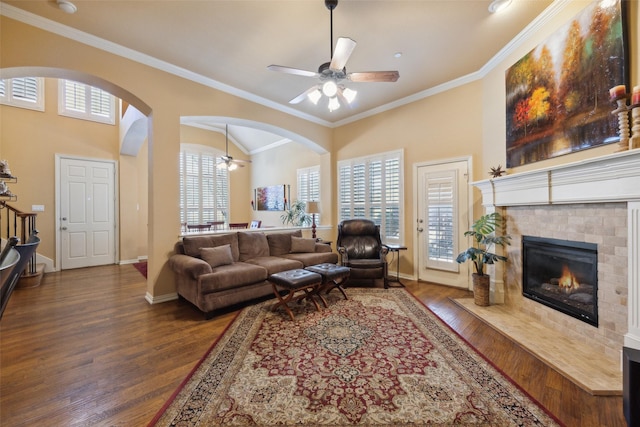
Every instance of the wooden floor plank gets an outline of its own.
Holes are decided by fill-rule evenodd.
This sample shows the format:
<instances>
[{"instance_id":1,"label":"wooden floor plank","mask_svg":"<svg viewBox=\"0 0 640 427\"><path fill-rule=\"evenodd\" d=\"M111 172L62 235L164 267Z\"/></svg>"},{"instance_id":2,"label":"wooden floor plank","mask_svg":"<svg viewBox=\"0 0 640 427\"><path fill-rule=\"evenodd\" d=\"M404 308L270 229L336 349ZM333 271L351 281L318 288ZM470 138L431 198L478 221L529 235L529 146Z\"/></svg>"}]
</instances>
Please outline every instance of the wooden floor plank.
<instances>
[{"instance_id":1,"label":"wooden floor plank","mask_svg":"<svg viewBox=\"0 0 640 427\"><path fill-rule=\"evenodd\" d=\"M183 299L150 306L145 300L146 282L132 265L114 265L46 274L40 287L15 291L0 323L0 425L16 427L38 425L59 426L144 426L153 417L235 316L236 311L228 310L209 320ZM438 285L405 281L412 292L489 360L568 426L624 426L621 397L591 396L516 344L452 302L450 298L459 298L471 295L466 291Z\"/></svg>"}]
</instances>

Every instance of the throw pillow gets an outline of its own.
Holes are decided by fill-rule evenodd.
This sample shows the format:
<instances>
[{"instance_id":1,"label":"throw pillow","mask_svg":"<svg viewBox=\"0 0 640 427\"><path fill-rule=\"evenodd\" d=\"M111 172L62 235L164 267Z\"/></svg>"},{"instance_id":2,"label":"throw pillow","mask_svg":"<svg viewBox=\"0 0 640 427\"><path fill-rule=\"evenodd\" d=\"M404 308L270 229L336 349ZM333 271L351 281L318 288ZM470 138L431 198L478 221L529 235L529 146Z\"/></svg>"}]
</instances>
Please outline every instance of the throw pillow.
<instances>
[{"instance_id":1,"label":"throw pillow","mask_svg":"<svg viewBox=\"0 0 640 427\"><path fill-rule=\"evenodd\" d=\"M265 234L260 232L238 232L238 239L240 256L239 260L243 262L247 260L262 257L267 257L270 255L268 242Z\"/></svg>"},{"instance_id":2,"label":"throw pillow","mask_svg":"<svg viewBox=\"0 0 640 427\"><path fill-rule=\"evenodd\" d=\"M315 252L315 239L311 238L302 238L291 236L291 253L311 253Z\"/></svg>"},{"instance_id":3,"label":"throw pillow","mask_svg":"<svg viewBox=\"0 0 640 427\"><path fill-rule=\"evenodd\" d=\"M201 258L209 264L213 268L224 265L228 265L233 263L233 258L231 248L232 247L228 244L222 246L201 248L200 250Z\"/></svg>"}]
</instances>

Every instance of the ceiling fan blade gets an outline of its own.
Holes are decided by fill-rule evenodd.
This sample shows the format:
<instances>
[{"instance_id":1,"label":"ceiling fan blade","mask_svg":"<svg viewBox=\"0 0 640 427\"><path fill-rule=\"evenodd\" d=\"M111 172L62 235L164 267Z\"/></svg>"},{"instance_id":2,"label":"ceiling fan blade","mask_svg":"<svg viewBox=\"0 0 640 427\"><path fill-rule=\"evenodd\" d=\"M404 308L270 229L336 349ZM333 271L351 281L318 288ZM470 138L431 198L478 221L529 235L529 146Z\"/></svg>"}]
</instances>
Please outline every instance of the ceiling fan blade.
<instances>
[{"instance_id":1,"label":"ceiling fan blade","mask_svg":"<svg viewBox=\"0 0 640 427\"><path fill-rule=\"evenodd\" d=\"M374 72L355 72L347 74L348 79L354 82L394 82L398 80L399 76L399 71L376 71Z\"/></svg>"},{"instance_id":2,"label":"ceiling fan blade","mask_svg":"<svg viewBox=\"0 0 640 427\"><path fill-rule=\"evenodd\" d=\"M310 93L318 89L318 85L314 85L294 98L289 101L290 104L297 104L303 101L308 95Z\"/></svg>"},{"instance_id":3,"label":"ceiling fan blade","mask_svg":"<svg viewBox=\"0 0 640 427\"><path fill-rule=\"evenodd\" d=\"M253 162L250 160L238 159L235 159L231 160L232 162L240 164L238 163L249 163Z\"/></svg>"},{"instance_id":4,"label":"ceiling fan blade","mask_svg":"<svg viewBox=\"0 0 640 427\"><path fill-rule=\"evenodd\" d=\"M330 65L330 69L334 71L342 71L344 68L356 45L355 41L349 38L342 37L337 40L336 45Z\"/></svg>"},{"instance_id":5,"label":"ceiling fan blade","mask_svg":"<svg viewBox=\"0 0 640 427\"><path fill-rule=\"evenodd\" d=\"M319 73L300 69L289 67L277 65L269 65L267 68L272 71L280 72L290 74L302 76L307 77L319 77Z\"/></svg>"}]
</instances>

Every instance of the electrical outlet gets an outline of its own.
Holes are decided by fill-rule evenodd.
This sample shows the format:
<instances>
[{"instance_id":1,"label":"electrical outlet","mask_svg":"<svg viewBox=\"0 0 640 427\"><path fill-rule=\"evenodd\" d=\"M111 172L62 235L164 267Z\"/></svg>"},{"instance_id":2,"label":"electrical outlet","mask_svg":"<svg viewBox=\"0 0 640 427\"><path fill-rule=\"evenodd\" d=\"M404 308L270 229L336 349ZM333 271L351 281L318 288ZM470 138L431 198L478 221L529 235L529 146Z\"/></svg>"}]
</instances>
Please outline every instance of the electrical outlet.
<instances>
[{"instance_id":1,"label":"electrical outlet","mask_svg":"<svg viewBox=\"0 0 640 427\"><path fill-rule=\"evenodd\" d=\"M32 209L31 207L32 212L44 212L45 210L45 206L43 205L32 205Z\"/></svg>"}]
</instances>

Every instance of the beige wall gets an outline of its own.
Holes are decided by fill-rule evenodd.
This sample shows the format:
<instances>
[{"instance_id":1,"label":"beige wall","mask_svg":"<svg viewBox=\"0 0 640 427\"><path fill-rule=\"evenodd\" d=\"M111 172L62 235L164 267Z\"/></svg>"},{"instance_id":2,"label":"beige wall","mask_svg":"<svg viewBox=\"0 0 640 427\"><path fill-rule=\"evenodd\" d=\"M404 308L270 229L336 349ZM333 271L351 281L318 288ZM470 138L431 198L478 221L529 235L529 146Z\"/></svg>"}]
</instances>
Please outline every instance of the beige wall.
<instances>
[{"instance_id":1,"label":"beige wall","mask_svg":"<svg viewBox=\"0 0 640 427\"><path fill-rule=\"evenodd\" d=\"M45 112L36 111L0 105L1 125L1 135L0 157L8 160L12 173L18 177L18 182L10 185L10 190L18 196L18 200L10 204L23 212L31 212L32 205L44 205L46 211L38 213L37 222L41 242L38 252L51 259L55 259L55 154L110 160L119 160L118 127L94 122L66 117L57 115L58 90L57 79L45 79ZM123 206L125 211L131 211L126 205L129 200L125 198Z\"/></svg>"},{"instance_id":2,"label":"beige wall","mask_svg":"<svg viewBox=\"0 0 640 427\"><path fill-rule=\"evenodd\" d=\"M505 152L506 142L505 130L506 122L504 111L505 87L505 71L523 56L546 40L548 36L563 26L578 14L590 2L582 1L569 2L566 7L537 33L526 41L508 57L490 72L482 81L483 98L482 102L483 126L483 133L482 138L483 144L482 171L488 171L490 167L500 164L504 167L506 163L506 156ZM629 92L634 85L640 85L640 48L638 27L640 20L640 13L637 0L627 1L629 7L628 20L629 39L630 73L631 84L626 88ZM553 165L568 163L588 158L592 158L615 152L618 148L616 143L611 145L583 151L512 169L509 173L516 173L528 170L538 169ZM481 177L476 178L486 178L486 175Z\"/></svg>"},{"instance_id":3,"label":"beige wall","mask_svg":"<svg viewBox=\"0 0 640 427\"><path fill-rule=\"evenodd\" d=\"M320 205L323 212L319 224L327 226L332 225L333 187L331 177L331 166L330 161L331 157L329 153L320 154L313 150L294 141L256 154L252 158L254 171L260 171L253 174L250 187L252 192L254 188L275 185L290 185L290 197L293 202L297 199L297 169L316 166L320 166L321 184L321 196ZM263 227L283 227L281 216L283 212L260 211L256 210L253 214L254 219L261 220ZM332 239L332 231L318 231L317 236L328 240ZM253 193L251 193L248 200L253 197Z\"/></svg>"},{"instance_id":4,"label":"beige wall","mask_svg":"<svg viewBox=\"0 0 640 427\"><path fill-rule=\"evenodd\" d=\"M285 129L319 145L328 152L321 159L323 178L323 224L335 224L335 162L347 158L402 148L405 156L405 237L409 250L402 254L401 273L413 275L412 208L414 189L412 169L416 163L466 156L473 156L473 180L485 179L490 166L505 165L504 70L578 13L587 3L583 1L568 2L560 14L544 24L538 32L481 79L465 85L360 121L331 129L293 117L119 57L25 25L4 17L0 18L0 46L3 76L26 75L70 76L102 88L126 100L150 116L148 188L148 224L149 270L148 291L151 296L160 296L174 292L173 279L165 264L179 233L177 158L181 136L179 116L206 115L246 119ZM268 183L295 182L295 169L305 162L293 156L277 157L278 165L286 165L286 176L279 175L285 168L262 170L264 157L256 154L250 177L237 179L233 185L234 199L232 210L240 216L254 188ZM15 123L3 113L0 143L0 156L14 163L13 156L25 156L21 144L26 144L21 127L30 127L25 123ZM630 30L631 85L640 85L640 49L638 29L639 16L638 1L628 1L630 8ZM604 147L533 164L510 172L516 173L529 168L540 168L552 163L565 163L588 157L595 157L613 151L615 147ZM88 155L117 157L110 147L87 146ZM45 123L29 130L43 141L50 137ZM38 194L21 197L21 204L43 203ZM43 113L30 113L37 124ZM327 181L331 190L327 203L325 190ZM476 193L474 211L481 211ZM247 220L259 214L244 211ZM43 170L51 177L52 164ZM332 205L330 219L327 215L327 204ZM278 218L267 217L266 222L277 222ZM330 169L329 178L324 176L325 169ZM65 141L73 146L79 142Z\"/></svg>"},{"instance_id":5,"label":"beige wall","mask_svg":"<svg viewBox=\"0 0 640 427\"><path fill-rule=\"evenodd\" d=\"M148 152L150 168L148 177L149 195L148 236L149 260L148 293L151 298L174 293L173 275L168 269L167 260L172 251L180 230L178 196L178 159L180 134L180 117L198 115L237 117L286 129L329 150L331 146L331 130L326 128L285 114L146 66L23 24L3 16L0 20L0 44L3 78L23 75L41 75L55 77L68 77L103 88L136 107L150 117L149 147ZM2 155L6 155L11 146L23 143L18 130L10 138L4 134L7 121L3 116Z\"/></svg>"},{"instance_id":6,"label":"beige wall","mask_svg":"<svg viewBox=\"0 0 640 427\"><path fill-rule=\"evenodd\" d=\"M340 160L399 149L404 150L404 228L405 244L409 250L401 252L400 274L414 275L414 254L413 239L415 229L413 199L416 189L414 185L413 167L417 164L431 161L472 156L474 170L478 170L482 162L482 110L481 106L482 94L482 83L477 81L375 116L336 129L334 139L336 161Z\"/></svg>"},{"instance_id":7,"label":"beige wall","mask_svg":"<svg viewBox=\"0 0 640 427\"><path fill-rule=\"evenodd\" d=\"M250 195L249 184L253 165L249 165L230 172L229 181L230 199L229 222L249 222L252 218L250 204ZM191 126L181 125L180 137L181 143L195 144L208 146L224 152L225 150L225 135L219 132L211 131ZM234 144L230 140L229 145L229 155L235 159L250 160L249 156L245 154Z\"/></svg>"}]
</instances>

